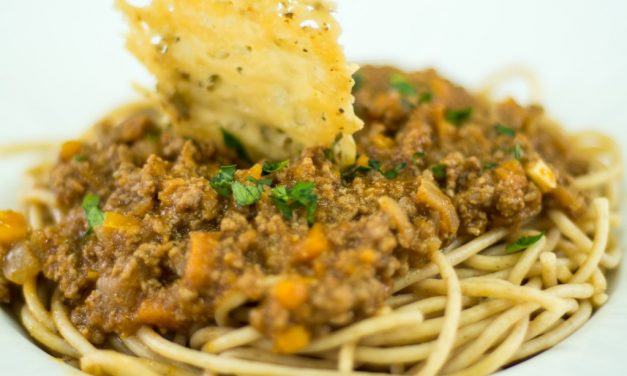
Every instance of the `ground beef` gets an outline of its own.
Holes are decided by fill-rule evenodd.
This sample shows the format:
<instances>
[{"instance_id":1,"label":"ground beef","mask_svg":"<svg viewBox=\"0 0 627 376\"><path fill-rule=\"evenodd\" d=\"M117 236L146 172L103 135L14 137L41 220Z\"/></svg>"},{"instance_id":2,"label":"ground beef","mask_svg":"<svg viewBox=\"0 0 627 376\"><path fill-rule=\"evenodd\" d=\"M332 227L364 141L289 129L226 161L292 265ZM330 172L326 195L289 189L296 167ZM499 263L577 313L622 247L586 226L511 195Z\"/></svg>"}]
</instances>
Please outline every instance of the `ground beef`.
<instances>
[{"instance_id":1,"label":"ground beef","mask_svg":"<svg viewBox=\"0 0 627 376\"><path fill-rule=\"evenodd\" d=\"M391 81L401 73L389 67L365 67L358 73L361 85L356 90L356 111L367 125L356 136L359 154L358 165L341 169L323 147L307 149L291 160L287 168L263 177L271 180L255 204L240 207L229 197L221 196L209 183L223 165L238 164L235 180L248 184L260 165L252 166L231 150L219 147L213 142L182 138L168 128L158 128L150 113L140 113L119 124L99 124L91 141L83 141L74 158L61 158L52 171L49 184L66 214L60 223L32 233L27 245L40 257L44 275L58 284L77 327L94 342L104 342L108 333L130 334L146 323L179 333L212 322L217 305L239 292L248 302L242 311L254 327L272 338L298 326L314 337L373 314L384 305L394 278L426 263L429 254L460 236L477 236L496 226L515 227L539 213L548 204L576 214L584 207L586 198L569 186L572 176L587 172L587 164L573 155L560 133L550 126L539 106L522 107L510 99L494 105L439 77L433 70L402 75L416 93L399 91ZM289 187L304 181L313 182L318 201L312 224L303 207L296 207L288 220L271 196L271 187L282 185ZM560 193L543 193L524 171L527 163L542 159L557 173ZM106 224L90 228L81 204L86 194L99 196ZM499 133L496 124L512 131ZM0 300L5 294L0 280Z\"/></svg>"}]
</instances>

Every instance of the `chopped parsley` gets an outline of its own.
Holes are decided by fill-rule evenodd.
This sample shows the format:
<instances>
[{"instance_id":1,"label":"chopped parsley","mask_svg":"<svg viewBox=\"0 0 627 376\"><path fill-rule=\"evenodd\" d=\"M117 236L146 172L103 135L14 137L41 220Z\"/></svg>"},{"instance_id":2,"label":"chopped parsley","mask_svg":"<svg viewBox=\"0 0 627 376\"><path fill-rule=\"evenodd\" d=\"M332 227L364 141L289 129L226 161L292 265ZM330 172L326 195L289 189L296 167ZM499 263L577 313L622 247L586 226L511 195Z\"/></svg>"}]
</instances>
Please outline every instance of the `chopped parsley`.
<instances>
[{"instance_id":1,"label":"chopped parsley","mask_svg":"<svg viewBox=\"0 0 627 376\"><path fill-rule=\"evenodd\" d=\"M425 153L421 151L416 151L412 156L412 162L416 165L418 165L419 161L425 157Z\"/></svg>"},{"instance_id":2,"label":"chopped parsley","mask_svg":"<svg viewBox=\"0 0 627 376\"><path fill-rule=\"evenodd\" d=\"M289 164L289 160L283 160L285 161L275 162L268 162L264 163L262 170L262 175L266 175L280 171L287 167Z\"/></svg>"},{"instance_id":3,"label":"chopped parsley","mask_svg":"<svg viewBox=\"0 0 627 376\"><path fill-rule=\"evenodd\" d=\"M508 127L501 124L496 124L494 127L496 132L501 135L510 136L508 137L513 137L517 134L514 128Z\"/></svg>"},{"instance_id":4,"label":"chopped parsley","mask_svg":"<svg viewBox=\"0 0 627 376\"><path fill-rule=\"evenodd\" d=\"M506 248L506 253L514 253L519 252L526 249L534 244L546 235L544 232L539 233L539 234L531 236L524 236L518 239L515 243L509 244Z\"/></svg>"},{"instance_id":5,"label":"chopped parsley","mask_svg":"<svg viewBox=\"0 0 627 376\"><path fill-rule=\"evenodd\" d=\"M231 192L231 187L233 183L234 175L237 169L236 165L227 165L225 166L221 166L219 170L218 175L212 178L210 182L211 187L220 195L225 197L229 197Z\"/></svg>"},{"instance_id":6,"label":"chopped parsley","mask_svg":"<svg viewBox=\"0 0 627 376\"><path fill-rule=\"evenodd\" d=\"M240 159L249 163L253 163L245 148L241 142L234 135L223 128L221 130L223 137L223 141L226 147L234 150Z\"/></svg>"},{"instance_id":7,"label":"chopped parsley","mask_svg":"<svg viewBox=\"0 0 627 376\"><path fill-rule=\"evenodd\" d=\"M397 92L402 96L415 96L417 93L415 87L409 82L405 76L399 73L395 73L390 76L390 84L391 88Z\"/></svg>"},{"instance_id":8,"label":"chopped parsley","mask_svg":"<svg viewBox=\"0 0 627 376\"><path fill-rule=\"evenodd\" d=\"M436 180L441 180L445 178L446 178L447 166L443 164L438 164L431 167L431 170Z\"/></svg>"},{"instance_id":9,"label":"chopped parsley","mask_svg":"<svg viewBox=\"0 0 627 376\"><path fill-rule=\"evenodd\" d=\"M73 159L78 162L83 162L88 160L87 156L80 154L76 155L75 155Z\"/></svg>"},{"instance_id":10,"label":"chopped parsley","mask_svg":"<svg viewBox=\"0 0 627 376\"><path fill-rule=\"evenodd\" d=\"M255 203L260 200L263 189L263 185L255 185L243 184L237 181L232 183L231 187L233 195L233 198L238 206L246 206L251 205Z\"/></svg>"},{"instance_id":11,"label":"chopped parsley","mask_svg":"<svg viewBox=\"0 0 627 376\"><path fill-rule=\"evenodd\" d=\"M407 162L402 162L398 164L391 169L386 171L383 170L379 161L372 159L369 161L369 165L373 170L377 171L383 175L383 176L389 180L395 179L399 174L403 170L407 167Z\"/></svg>"},{"instance_id":12,"label":"chopped parsley","mask_svg":"<svg viewBox=\"0 0 627 376\"><path fill-rule=\"evenodd\" d=\"M88 194L83 197L82 205L87 221L88 227L87 231L87 235L91 233L95 227L102 225L104 221L104 214L99 208L100 202L100 198L96 195L92 194Z\"/></svg>"},{"instance_id":13,"label":"chopped parsley","mask_svg":"<svg viewBox=\"0 0 627 376\"><path fill-rule=\"evenodd\" d=\"M318 198L315 192L315 186L313 182L303 181L296 183L293 187L289 189L282 185L272 188L271 193L271 197L276 207L288 221L292 216L293 210L300 207L305 209L307 221L310 225L314 223L315 217L315 212L317 208Z\"/></svg>"},{"instance_id":14,"label":"chopped parsley","mask_svg":"<svg viewBox=\"0 0 627 376\"><path fill-rule=\"evenodd\" d=\"M419 99L418 102L421 103L429 103L432 101L433 97L432 93L430 92L423 92L419 95Z\"/></svg>"},{"instance_id":15,"label":"chopped parsley","mask_svg":"<svg viewBox=\"0 0 627 376\"><path fill-rule=\"evenodd\" d=\"M246 180L256 184L256 185L261 186L271 186L272 184L272 179L257 179L251 176L247 176Z\"/></svg>"},{"instance_id":16,"label":"chopped parsley","mask_svg":"<svg viewBox=\"0 0 627 376\"><path fill-rule=\"evenodd\" d=\"M470 106L469 108L458 109L457 110L447 109L444 114L446 120L450 123L456 126L460 126L472 116L473 110Z\"/></svg>"},{"instance_id":17,"label":"chopped parsley","mask_svg":"<svg viewBox=\"0 0 627 376\"><path fill-rule=\"evenodd\" d=\"M499 166L499 164L494 162L487 162L483 164L484 169L490 170L495 168Z\"/></svg>"},{"instance_id":18,"label":"chopped parsley","mask_svg":"<svg viewBox=\"0 0 627 376\"><path fill-rule=\"evenodd\" d=\"M518 143L516 143L513 150L514 155L515 159L520 160L522 157L524 153L520 144Z\"/></svg>"},{"instance_id":19,"label":"chopped parsley","mask_svg":"<svg viewBox=\"0 0 627 376\"><path fill-rule=\"evenodd\" d=\"M353 165L341 172L341 177L345 180L350 182L350 181L354 180L358 173L365 173L371 170L371 167L367 166Z\"/></svg>"},{"instance_id":20,"label":"chopped parsley","mask_svg":"<svg viewBox=\"0 0 627 376\"><path fill-rule=\"evenodd\" d=\"M352 93L355 93L360 90L363 85L364 81L364 79L363 75L358 72L355 72L352 77L354 81L354 84L352 89Z\"/></svg>"}]
</instances>

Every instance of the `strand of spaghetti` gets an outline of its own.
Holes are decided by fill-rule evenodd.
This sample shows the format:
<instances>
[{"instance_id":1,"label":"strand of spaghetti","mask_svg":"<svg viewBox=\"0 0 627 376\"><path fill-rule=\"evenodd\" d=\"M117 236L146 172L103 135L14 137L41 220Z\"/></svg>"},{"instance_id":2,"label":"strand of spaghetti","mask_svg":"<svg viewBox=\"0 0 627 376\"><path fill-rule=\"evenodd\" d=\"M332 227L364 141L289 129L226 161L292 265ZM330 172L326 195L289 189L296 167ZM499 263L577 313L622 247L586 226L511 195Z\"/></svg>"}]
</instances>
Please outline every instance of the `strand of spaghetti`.
<instances>
[{"instance_id":1,"label":"strand of spaghetti","mask_svg":"<svg viewBox=\"0 0 627 376\"><path fill-rule=\"evenodd\" d=\"M475 255L465 260L463 264L469 267L489 272L495 272L514 267L518 262L522 254L513 254L493 256L488 256L478 254L480 255Z\"/></svg>"},{"instance_id":2,"label":"strand of spaghetti","mask_svg":"<svg viewBox=\"0 0 627 376\"><path fill-rule=\"evenodd\" d=\"M595 235L592 248L586 261L574 275L570 282L573 283L583 283L589 279L600 262L601 258L607 247L609 236L609 203L607 199L603 198L596 198L593 202L597 215Z\"/></svg>"},{"instance_id":3,"label":"strand of spaghetti","mask_svg":"<svg viewBox=\"0 0 627 376\"><path fill-rule=\"evenodd\" d=\"M607 280L604 274L599 268L595 268L593 272L592 276L590 279L590 283L592 284L595 293L601 293L606 291L607 289Z\"/></svg>"},{"instance_id":4,"label":"strand of spaghetti","mask_svg":"<svg viewBox=\"0 0 627 376\"><path fill-rule=\"evenodd\" d=\"M185 364L174 362L164 358L148 349L137 337L132 336L130 337L126 337L122 339L123 344L133 353L139 357L155 361L160 363L167 364L169 363L173 366L177 368L182 370L186 370L191 372L195 372L196 370L189 366Z\"/></svg>"},{"instance_id":5,"label":"strand of spaghetti","mask_svg":"<svg viewBox=\"0 0 627 376\"><path fill-rule=\"evenodd\" d=\"M566 216L563 212L555 210L551 210L548 214L552 221L559 229L563 234L574 242L577 246L580 251L589 252L592 247L592 241L588 237L571 219Z\"/></svg>"},{"instance_id":6,"label":"strand of spaghetti","mask_svg":"<svg viewBox=\"0 0 627 376\"><path fill-rule=\"evenodd\" d=\"M234 329L226 327L209 326L197 330L193 333L190 339L189 343L191 348L197 349L201 349L203 345L219 337L230 333Z\"/></svg>"},{"instance_id":7,"label":"strand of spaghetti","mask_svg":"<svg viewBox=\"0 0 627 376\"><path fill-rule=\"evenodd\" d=\"M229 313L234 309L245 303L247 299L246 295L240 292L236 292L229 295L222 300L217 306L215 310L214 317L216 323L220 326L228 326L230 321L229 317Z\"/></svg>"},{"instance_id":8,"label":"strand of spaghetti","mask_svg":"<svg viewBox=\"0 0 627 376\"><path fill-rule=\"evenodd\" d=\"M580 306L580 309L566 321L555 329L543 335L525 343L519 348L511 360L511 361L515 361L526 358L556 345L580 328L590 317L592 313L592 305L587 301L583 301Z\"/></svg>"},{"instance_id":9,"label":"strand of spaghetti","mask_svg":"<svg viewBox=\"0 0 627 376\"><path fill-rule=\"evenodd\" d=\"M343 344L340 348L338 360L338 371L342 373L349 373L354 370L355 362L355 358L354 356L356 344L355 342L350 342Z\"/></svg>"},{"instance_id":10,"label":"strand of spaghetti","mask_svg":"<svg viewBox=\"0 0 627 376\"><path fill-rule=\"evenodd\" d=\"M213 353L219 353L226 350L246 345L256 341L262 338L262 334L255 329L249 326L246 326L214 339L203 346L202 351Z\"/></svg>"},{"instance_id":11,"label":"strand of spaghetti","mask_svg":"<svg viewBox=\"0 0 627 376\"><path fill-rule=\"evenodd\" d=\"M304 376L334 376L347 375L336 371L331 371L316 369L306 369L275 365L266 364L261 362L233 359L210 354L193 350L166 340L151 329L147 327L142 327L137 334L138 338L153 351L167 358L182 362L217 373L241 375L258 376L274 375L275 376L291 376L295 375ZM382 375L382 374L359 372L354 372L349 375L362 375L367 376Z\"/></svg>"},{"instance_id":12,"label":"strand of spaghetti","mask_svg":"<svg viewBox=\"0 0 627 376\"><path fill-rule=\"evenodd\" d=\"M424 321L423 323L414 327L380 333L364 339L362 342L369 346L387 346L411 344L437 336L443 325L443 318L439 317ZM497 314L507 309L511 306L510 302L503 300L491 300L472 307L462 312L460 320L460 327L480 321Z\"/></svg>"},{"instance_id":13,"label":"strand of spaghetti","mask_svg":"<svg viewBox=\"0 0 627 376\"><path fill-rule=\"evenodd\" d=\"M465 369L455 373L449 376L462 376L487 375L496 371L507 363L524 341L525 333L526 333L529 321L528 318L524 318L516 324L511 333L499 347L480 361L473 365Z\"/></svg>"},{"instance_id":14,"label":"strand of spaghetti","mask_svg":"<svg viewBox=\"0 0 627 376\"><path fill-rule=\"evenodd\" d=\"M543 282L544 286L548 288L557 285L557 256L552 252L547 252L541 254L539 258L542 269L541 275Z\"/></svg>"},{"instance_id":15,"label":"strand of spaghetti","mask_svg":"<svg viewBox=\"0 0 627 376\"><path fill-rule=\"evenodd\" d=\"M530 315L534 311L539 307L535 304L524 304L512 308L495 319L478 338L451 359L443 370L444 374L456 372L464 369L479 359L487 351L494 346L503 335L514 325Z\"/></svg>"},{"instance_id":16,"label":"strand of spaghetti","mask_svg":"<svg viewBox=\"0 0 627 376\"><path fill-rule=\"evenodd\" d=\"M580 190L590 190L601 186L617 179L622 175L623 168L622 164L618 164L599 171L597 171L578 177L573 180L572 186Z\"/></svg>"},{"instance_id":17,"label":"strand of spaghetti","mask_svg":"<svg viewBox=\"0 0 627 376\"><path fill-rule=\"evenodd\" d=\"M119 352L130 356L133 356L138 355L137 354L130 350L128 347L122 340L119 336L110 336L109 340L108 338L108 343L111 348Z\"/></svg>"},{"instance_id":18,"label":"strand of spaghetti","mask_svg":"<svg viewBox=\"0 0 627 376\"><path fill-rule=\"evenodd\" d=\"M53 293L51 306L52 310L52 317L61 336L82 355L92 353L97 351L95 347L79 332L78 332L70 321L67 315L67 310L61 301L59 289L58 289Z\"/></svg>"},{"instance_id":19,"label":"strand of spaghetti","mask_svg":"<svg viewBox=\"0 0 627 376\"><path fill-rule=\"evenodd\" d=\"M286 354L280 354L267 350L252 348L238 348L226 351L219 356L249 360L257 360L262 359L266 362L281 365L293 367L334 370L337 366L337 362L324 359L316 359Z\"/></svg>"},{"instance_id":20,"label":"strand of spaghetti","mask_svg":"<svg viewBox=\"0 0 627 376\"><path fill-rule=\"evenodd\" d=\"M509 282L497 279L485 278L480 277L475 279L468 279L460 281L463 294L467 296L495 298L500 299L505 299L517 302L537 303L546 309L554 311L558 309L564 305L563 299L527 286L520 286L514 285ZM442 281L430 279L419 283L418 288L424 291L441 294L445 291L445 287Z\"/></svg>"},{"instance_id":21,"label":"strand of spaghetti","mask_svg":"<svg viewBox=\"0 0 627 376\"><path fill-rule=\"evenodd\" d=\"M393 308L398 308L417 301L421 298L413 294L409 293L410 294L402 294L394 295L388 298L385 302L385 306Z\"/></svg>"},{"instance_id":22,"label":"strand of spaghetti","mask_svg":"<svg viewBox=\"0 0 627 376\"><path fill-rule=\"evenodd\" d=\"M7 145L0 145L0 156L8 156L27 153L43 152L47 152L56 149L60 143L56 142L52 142L25 142Z\"/></svg>"},{"instance_id":23,"label":"strand of spaghetti","mask_svg":"<svg viewBox=\"0 0 627 376\"><path fill-rule=\"evenodd\" d=\"M569 307L566 307L564 310L557 312L544 311L534 318L531 322L526 336L526 341L534 338L550 329L554 324L568 312L575 312L579 309L579 305L578 301L573 299L568 299Z\"/></svg>"},{"instance_id":24,"label":"strand of spaghetti","mask_svg":"<svg viewBox=\"0 0 627 376\"><path fill-rule=\"evenodd\" d=\"M35 203L43 204L53 209L56 205L56 198L54 194L51 190L45 189L35 188L31 188L25 192L21 195L20 200L24 202Z\"/></svg>"},{"instance_id":25,"label":"strand of spaghetti","mask_svg":"<svg viewBox=\"0 0 627 376\"><path fill-rule=\"evenodd\" d=\"M414 363L426 359L433 350L437 341L431 341L413 345L390 347L376 347L360 346L355 349L355 359L370 364L378 364L383 365L399 363ZM464 345L478 336L488 327L492 319L486 319L481 321L462 327L455 338L454 347L458 347Z\"/></svg>"},{"instance_id":26,"label":"strand of spaghetti","mask_svg":"<svg viewBox=\"0 0 627 376\"><path fill-rule=\"evenodd\" d=\"M51 332L56 332L56 328L53 322L50 314L46 309L40 299L37 289L37 277L35 276L27 279L22 287L23 296L26 304L34 317L38 321Z\"/></svg>"},{"instance_id":27,"label":"strand of spaghetti","mask_svg":"<svg viewBox=\"0 0 627 376\"><path fill-rule=\"evenodd\" d=\"M537 259L539 255L545 247L546 243L546 236L543 236L542 238L530 247L529 247L524 251L517 264L513 268L509 276L509 282L515 285L520 285Z\"/></svg>"},{"instance_id":28,"label":"strand of spaghetti","mask_svg":"<svg viewBox=\"0 0 627 376\"><path fill-rule=\"evenodd\" d=\"M454 267L474 255L491 246L505 237L509 233L507 229L500 228L492 230L451 251L446 254L448 260ZM438 271L437 267L433 262L420 269L409 272L404 276L396 280L392 291L396 292L424 279L437 275Z\"/></svg>"},{"instance_id":29,"label":"strand of spaghetti","mask_svg":"<svg viewBox=\"0 0 627 376\"><path fill-rule=\"evenodd\" d=\"M605 253L604 253L600 263L601 266L607 269L613 269L617 268L620 263L622 259L622 250L618 247L612 247Z\"/></svg>"},{"instance_id":30,"label":"strand of spaghetti","mask_svg":"<svg viewBox=\"0 0 627 376\"><path fill-rule=\"evenodd\" d=\"M422 299L414 303L409 304L398 308L395 312L411 311L418 310L424 315L428 315L433 313L442 311L445 309L448 299L446 296L435 296ZM475 304L477 301L477 299L469 297L462 297L462 307L466 307Z\"/></svg>"},{"instance_id":31,"label":"strand of spaghetti","mask_svg":"<svg viewBox=\"0 0 627 376\"><path fill-rule=\"evenodd\" d=\"M427 376L436 375L443 366L453 347L460 319L462 304L462 295L460 287L460 283L453 267L445 255L437 251L432 254L432 260L437 266L440 271L440 274L447 288L448 299L441 330L432 352L426 360L424 366L417 372L416 376Z\"/></svg>"},{"instance_id":32,"label":"strand of spaghetti","mask_svg":"<svg viewBox=\"0 0 627 376\"><path fill-rule=\"evenodd\" d=\"M27 306L23 306L20 313L21 322L31 336L41 344L54 352L69 357L76 358L80 355L70 344L43 325L40 321L33 317Z\"/></svg>"},{"instance_id":33,"label":"strand of spaghetti","mask_svg":"<svg viewBox=\"0 0 627 376\"><path fill-rule=\"evenodd\" d=\"M149 367L130 357L114 351L107 350L91 351L83 355L80 360L81 368L84 371L93 374L101 374L105 372L110 375L131 375L154 376L159 376L159 374Z\"/></svg>"},{"instance_id":34,"label":"strand of spaghetti","mask_svg":"<svg viewBox=\"0 0 627 376\"><path fill-rule=\"evenodd\" d=\"M305 348L299 351L301 353L314 353L336 348L347 342L355 342L364 337L389 330L401 327L409 327L417 325L423 322L423 315L419 312L412 311L408 312L396 312L377 317L366 319L314 341Z\"/></svg>"}]
</instances>

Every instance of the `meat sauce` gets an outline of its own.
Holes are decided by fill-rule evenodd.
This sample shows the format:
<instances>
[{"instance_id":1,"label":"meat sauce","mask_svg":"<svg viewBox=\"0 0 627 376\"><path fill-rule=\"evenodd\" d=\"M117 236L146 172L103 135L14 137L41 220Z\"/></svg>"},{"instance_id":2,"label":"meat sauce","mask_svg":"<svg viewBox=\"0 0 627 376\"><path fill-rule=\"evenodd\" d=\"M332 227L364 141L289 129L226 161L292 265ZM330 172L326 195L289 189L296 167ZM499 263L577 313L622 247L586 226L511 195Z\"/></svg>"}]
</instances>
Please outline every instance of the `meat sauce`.
<instances>
[{"instance_id":1,"label":"meat sauce","mask_svg":"<svg viewBox=\"0 0 627 376\"><path fill-rule=\"evenodd\" d=\"M71 312L71 320L92 342L103 343L109 333L131 334L143 325L152 325L177 334L213 322L216 308L238 295L245 297L244 318L233 317L232 326L244 319L273 340L278 351L295 351L314 337L372 315L384 306L394 279L426 263L430 254L457 238L468 239L500 226L515 228L548 207L558 207L573 215L583 212L587 198L569 186L573 177L585 173L589 166L570 149L564 134L550 123L539 106L524 107L509 99L496 104L472 95L431 70L406 74L389 67L364 67L356 74L356 110L366 127L355 135L359 154L355 166L340 168L325 148L309 148L279 168L264 173L263 163L249 164L239 151L218 146L209 140L179 138L171 129L158 127L150 112L138 113L119 124L100 123L89 141L65 143L48 183L65 215L60 222L31 233L24 244L39 260L45 277L57 284ZM235 182L253 190L243 205L230 194ZM229 176L227 166L235 164L224 195L212 183L221 172ZM309 202L299 202L294 186L309 182ZM85 206L86 195L96 200L94 221ZM283 202L276 187L285 187ZM538 168L549 179L537 175Z\"/></svg>"}]
</instances>

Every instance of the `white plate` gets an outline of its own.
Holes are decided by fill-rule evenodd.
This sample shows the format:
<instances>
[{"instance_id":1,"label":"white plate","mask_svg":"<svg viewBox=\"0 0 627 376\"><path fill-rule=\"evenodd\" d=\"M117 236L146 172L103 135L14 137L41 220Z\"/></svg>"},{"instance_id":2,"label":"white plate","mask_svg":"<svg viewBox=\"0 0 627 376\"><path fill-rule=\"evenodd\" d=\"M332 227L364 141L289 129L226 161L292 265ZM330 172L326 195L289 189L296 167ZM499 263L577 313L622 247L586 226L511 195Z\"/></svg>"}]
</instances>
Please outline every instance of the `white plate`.
<instances>
[{"instance_id":1,"label":"white plate","mask_svg":"<svg viewBox=\"0 0 627 376\"><path fill-rule=\"evenodd\" d=\"M614 1L534 0L426 1L404 0L341 0L339 13L345 33L342 40L352 61L389 62L412 68L435 66L446 75L469 87L477 86L483 77L501 67L513 64L525 64L537 72L543 85L543 101L549 113L572 129L591 127L611 133L627 147L627 69L627 22L627 2ZM0 0L0 33L3 45L0 55L0 143L29 140L57 140L75 137L96 119L115 106L136 97L130 86L131 81L150 83L149 77L123 48L123 23L110 1L60 0ZM627 280L624 270L613 279L610 301L578 332L559 346L503 373L507 375L529 375L562 374L579 375L624 373L625 338L627 334ZM68 375L69 368L47 356L28 340L5 311L0 311L0 373L10 375ZM36 159L24 157L0 161L0 207L14 207L21 171Z\"/></svg>"}]
</instances>

